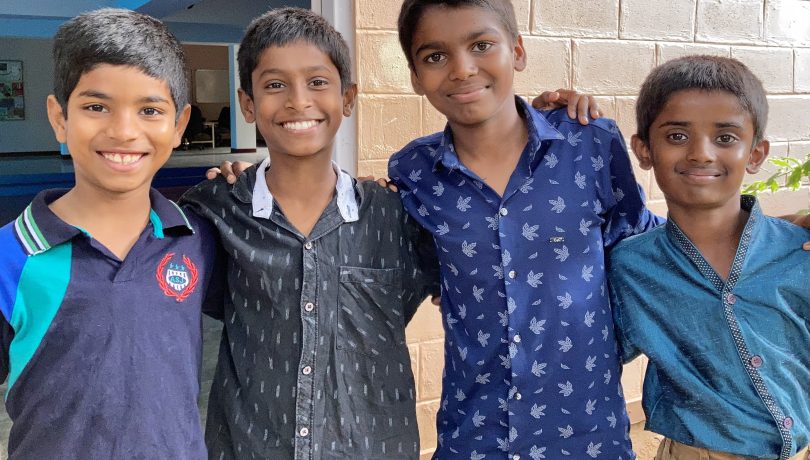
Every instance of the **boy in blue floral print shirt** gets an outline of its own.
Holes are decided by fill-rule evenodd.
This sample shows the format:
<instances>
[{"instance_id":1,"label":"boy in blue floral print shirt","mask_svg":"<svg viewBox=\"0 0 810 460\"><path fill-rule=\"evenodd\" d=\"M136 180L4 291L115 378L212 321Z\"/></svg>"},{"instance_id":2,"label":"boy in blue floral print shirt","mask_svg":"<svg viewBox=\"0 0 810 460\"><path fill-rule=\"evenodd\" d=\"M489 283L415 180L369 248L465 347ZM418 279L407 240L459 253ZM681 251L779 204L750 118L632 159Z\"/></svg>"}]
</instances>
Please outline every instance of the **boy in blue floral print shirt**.
<instances>
[{"instance_id":1,"label":"boy in blue floral print shirt","mask_svg":"<svg viewBox=\"0 0 810 460\"><path fill-rule=\"evenodd\" d=\"M609 304L604 253L623 238L656 227L661 221L645 208L643 193L636 183L621 134L612 120L599 119L583 127L559 111L539 113L514 95L513 72L525 69L526 57L510 2L501 0L440 1L405 0L399 18L399 37L411 69L412 83L417 93L424 96L449 119L445 131L413 141L389 161L389 176L400 189L406 210L436 238L442 278L442 312L446 335L443 392L437 423L439 443L436 458L569 458L632 459L628 422L620 382L620 366Z\"/></svg>"},{"instance_id":2,"label":"boy in blue floral print shirt","mask_svg":"<svg viewBox=\"0 0 810 460\"><path fill-rule=\"evenodd\" d=\"M633 136L633 148L642 168L652 169L668 204L669 220L665 226L621 242L610 254L611 297L622 359L628 362L642 352L651 359L645 376L643 405L647 418L647 429L667 436L655 458L662 460L701 458L807 460L810 456L810 331L810 259L799 248L810 234L806 229L763 215L756 198L738 193L746 171L755 174L768 154L768 141L763 138L769 105L762 84L741 62L714 56L690 56L665 63L650 74L641 89L637 105L638 133Z\"/></svg>"}]
</instances>

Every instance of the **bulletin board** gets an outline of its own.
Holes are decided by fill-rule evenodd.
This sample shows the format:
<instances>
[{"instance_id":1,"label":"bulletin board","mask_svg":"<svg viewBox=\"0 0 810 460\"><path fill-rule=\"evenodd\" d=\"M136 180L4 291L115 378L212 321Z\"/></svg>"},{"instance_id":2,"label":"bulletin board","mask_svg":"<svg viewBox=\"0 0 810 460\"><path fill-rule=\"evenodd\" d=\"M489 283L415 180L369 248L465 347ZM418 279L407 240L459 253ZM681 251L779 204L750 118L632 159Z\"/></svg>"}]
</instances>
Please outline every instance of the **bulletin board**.
<instances>
[{"instance_id":1,"label":"bulletin board","mask_svg":"<svg viewBox=\"0 0 810 460\"><path fill-rule=\"evenodd\" d=\"M25 120L25 114L24 91L23 70L23 62L12 60L0 60L0 121Z\"/></svg>"}]
</instances>

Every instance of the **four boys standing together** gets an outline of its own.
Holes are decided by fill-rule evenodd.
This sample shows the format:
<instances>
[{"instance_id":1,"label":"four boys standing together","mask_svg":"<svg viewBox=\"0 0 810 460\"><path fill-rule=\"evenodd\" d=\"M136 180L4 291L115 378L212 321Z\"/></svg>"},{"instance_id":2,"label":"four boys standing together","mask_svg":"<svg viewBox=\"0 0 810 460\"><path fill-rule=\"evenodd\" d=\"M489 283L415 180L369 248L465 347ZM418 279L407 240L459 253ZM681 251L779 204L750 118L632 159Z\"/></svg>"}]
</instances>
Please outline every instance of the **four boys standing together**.
<instances>
[{"instance_id":1,"label":"four boys standing together","mask_svg":"<svg viewBox=\"0 0 810 460\"><path fill-rule=\"evenodd\" d=\"M666 436L659 458L808 458L810 403L806 382L810 368L810 260L800 251L809 231L762 215L754 198L738 196L744 170L755 171L768 154L763 134L768 110L760 82L741 64L725 58L691 57L667 63L648 77L637 106L640 127L632 143L642 167L653 168L671 211L666 226L646 209L621 136L613 121L601 119L580 126L559 110L539 113L514 95L513 74L524 69L526 57L510 2L503 0L405 0L398 29L415 89L448 119L446 131L414 141L390 159L390 176L400 196L374 184L356 182L330 162L340 118L351 113L355 96L345 42L321 17L301 9L274 10L252 22L239 49L241 111L267 140L270 158L243 173L232 186L220 178L191 189L178 208L149 189L151 178L178 143L188 116L182 69L157 64L184 62L178 45L161 23L133 12L102 10L75 18L61 28L55 48L56 98L49 99L49 115L58 139L68 144L76 165L75 189L41 194L19 219L0 230L4 361L10 384L7 403L14 424L9 447L10 458L201 458L206 450L192 403L198 392L200 310L222 319L224 327L206 431L209 458L418 458L413 382L403 329L424 296L440 294L446 341L437 458L633 459L620 381L621 361L644 351L651 359L643 402L651 428ZM124 46L121 38L134 27L147 38ZM85 59L65 58L62 49L80 49Z\"/></svg>"}]
</instances>

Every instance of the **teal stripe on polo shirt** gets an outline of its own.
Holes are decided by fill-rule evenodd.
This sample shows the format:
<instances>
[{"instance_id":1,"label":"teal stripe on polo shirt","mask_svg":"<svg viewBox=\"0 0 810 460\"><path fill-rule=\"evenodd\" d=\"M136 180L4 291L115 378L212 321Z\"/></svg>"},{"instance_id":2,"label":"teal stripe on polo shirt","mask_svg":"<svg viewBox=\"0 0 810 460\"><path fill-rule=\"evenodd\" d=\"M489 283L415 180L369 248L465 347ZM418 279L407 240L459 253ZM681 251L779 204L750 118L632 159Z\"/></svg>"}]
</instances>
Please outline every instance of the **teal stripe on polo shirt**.
<instances>
[{"instance_id":1,"label":"teal stripe on polo shirt","mask_svg":"<svg viewBox=\"0 0 810 460\"><path fill-rule=\"evenodd\" d=\"M16 333L9 347L9 365L8 388L6 396L39 347L62 302L70 280L72 249L72 244L67 242L35 256L30 256L23 269L17 290L17 294L10 323Z\"/></svg>"}]
</instances>

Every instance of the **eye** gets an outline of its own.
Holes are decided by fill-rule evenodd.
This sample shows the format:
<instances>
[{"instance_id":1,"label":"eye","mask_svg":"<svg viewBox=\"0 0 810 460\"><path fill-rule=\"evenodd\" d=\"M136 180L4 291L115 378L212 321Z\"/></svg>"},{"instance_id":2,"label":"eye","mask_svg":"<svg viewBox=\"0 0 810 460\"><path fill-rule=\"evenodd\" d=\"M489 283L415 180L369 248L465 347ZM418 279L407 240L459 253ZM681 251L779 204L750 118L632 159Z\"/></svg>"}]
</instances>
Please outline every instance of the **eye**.
<instances>
[{"instance_id":1,"label":"eye","mask_svg":"<svg viewBox=\"0 0 810 460\"><path fill-rule=\"evenodd\" d=\"M284 88L284 84L282 82L278 81L270 81L265 84L265 89L271 89L275 90L276 89L280 89Z\"/></svg>"},{"instance_id":2,"label":"eye","mask_svg":"<svg viewBox=\"0 0 810 460\"><path fill-rule=\"evenodd\" d=\"M163 113L162 111L156 108L152 107L147 107L142 110L142 114L148 116L152 117L162 115Z\"/></svg>"},{"instance_id":3,"label":"eye","mask_svg":"<svg viewBox=\"0 0 810 460\"><path fill-rule=\"evenodd\" d=\"M314 86L319 87L325 86L329 84L329 81L325 79L321 78L315 78L317 79L313 79L310 83L310 85Z\"/></svg>"},{"instance_id":4,"label":"eye","mask_svg":"<svg viewBox=\"0 0 810 460\"><path fill-rule=\"evenodd\" d=\"M476 42L473 46L473 50L478 52L482 52L486 51L492 47L494 43L488 42Z\"/></svg>"},{"instance_id":5,"label":"eye","mask_svg":"<svg viewBox=\"0 0 810 460\"><path fill-rule=\"evenodd\" d=\"M721 143L722 144L729 144L734 143L737 139L736 137L730 134L723 134L717 137L717 142Z\"/></svg>"},{"instance_id":6,"label":"eye","mask_svg":"<svg viewBox=\"0 0 810 460\"><path fill-rule=\"evenodd\" d=\"M424 58L424 62L431 64L433 64L441 62L445 60L447 58L441 53L431 53Z\"/></svg>"},{"instance_id":7,"label":"eye","mask_svg":"<svg viewBox=\"0 0 810 460\"><path fill-rule=\"evenodd\" d=\"M99 104L91 104L84 107L85 110L93 112L100 112L98 113L106 112L107 110L103 105Z\"/></svg>"},{"instance_id":8,"label":"eye","mask_svg":"<svg viewBox=\"0 0 810 460\"><path fill-rule=\"evenodd\" d=\"M667 139L676 143L680 143L684 142L688 140L688 136L683 133L679 133L675 132L677 133L671 133L667 135Z\"/></svg>"}]
</instances>

